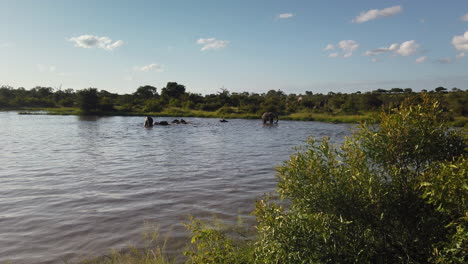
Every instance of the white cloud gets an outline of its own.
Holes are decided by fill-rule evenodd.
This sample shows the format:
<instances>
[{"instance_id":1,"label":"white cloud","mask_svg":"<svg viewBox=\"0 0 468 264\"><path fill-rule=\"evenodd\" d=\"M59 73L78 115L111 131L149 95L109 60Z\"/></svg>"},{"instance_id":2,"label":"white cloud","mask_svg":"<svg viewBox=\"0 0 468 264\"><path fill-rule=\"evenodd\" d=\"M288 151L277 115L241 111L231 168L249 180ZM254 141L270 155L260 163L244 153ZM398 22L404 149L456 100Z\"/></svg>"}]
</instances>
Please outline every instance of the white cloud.
<instances>
[{"instance_id":1,"label":"white cloud","mask_svg":"<svg viewBox=\"0 0 468 264\"><path fill-rule=\"evenodd\" d=\"M456 55L457 60L458 59L462 59L461 58L465 57L465 54L466 53L462 52Z\"/></svg>"},{"instance_id":2,"label":"white cloud","mask_svg":"<svg viewBox=\"0 0 468 264\"><path fill-rule=\"evenodd\" d=\"M468 22L468 13L467 13L463 15L460 19L463 21Z\"/></svg>"},{"instance_id":3,"label":"white cloud","mask_svg":"<svg viewBox=\"0 0 468 264\"><path fill-rule=\"evenodd\" d=\"M380 9L374 9L366 11L361 12L359 16L355 17L352 21L352 22L357 23L363 23L372 20L384 17L394 16L395 15L402 12L403 8L400 6L393 6L384 9L378 10Z\"/></svg>"},{"instance_id":4,"label":"white cloud","mask_svg":"<svg viewBox=\"0 0 468 264\"><path fill-rule=\"evenodd\" d=\"M201 49L201 51L214 50L218 50L224 48L228 45L229 41L219 40L218 40L215 38L199 38L196 43L200 45L203 45Z\"/></svg>"},{"instance_id":5,"label":"white cloud","mask_svg":"<svg viewBox=\"0 0 468 264\"><path fill-rule=\"evenodd\" d=\"M420 45L415 42L417 41L411 40L410 41L406 41L402 43L396 52L397 53L402 56L408 56L414 54L420 46Z\"/></svg>"},{"instance_id":6,"label":"white cloud","mask_svg":"<svg viewBox=\"0 0 468 264\"><path fill-rule=\"evenodd\" d=\"M458 36L454 36L452 40L452 43L457 50L464 51L468 51L468 31L467 31L462 35Z\"/></svg>"},{"instance_id":7,"label":"white cloud","mask_svg":"<svg viewBox=\"0 0 468 264\"><path fill-rule=\"evenodd\" d=\"M279 19L287 19L295 16L294 14L290 13L284 13L280 14L276 17Z\"/></svg>"},{"instance_id":8,"label":"white cloud","mask_svg":"<svg viewBox=\"0 0 468 264\"><path fill-rule=\"evenodd\" d=\"M147 72L152 71L159 72L163 72L164 70L164 66L160 64L155 63L151 63L151 64L143 66L139 66L135 67L134 68L135 71Z\"/></svg>"},{"instance_id":9,"label":"white cloud","mask_svg":"<svg viewBox=\"0 0 468 264\"><path fill-rule=\"evenodd\" d=\"M359 43L353 40L341 40L337 45L329 44L324 48L325 51L337 49L341 49L342 50L341 55L343 58L347 58L352 56L353 52L359 47ZM329 57L333 58L340 57L340 52L337 52L329 54Z\"/></svg>"},{"instance_id":10,"label":"white cloud","mask_svg":"<svg viewBox=\"0 0 468 264\"><path fill-rule=\"evenodd\" d=\"M425 62L428 58L427 56L423 56L418 58L414 61L417 63L421 63Z\"/></svg>"},{"instance_id":11,"label":"white cloud","mask_svg":"<svg viewBox=\"0 0 468 264\"><path fill-rule=\"evenodd\" d=\"M344 55L345 58L348 57L352 56L352 54L359 46L359 45L356 41L352 40L343 40L339 42L338 46L343 50L345 54Z\"/></svg>"},{"instance_id":12,"label":"white cloud","mask_svg":"<svg viewBox=\"0 0 468 264\"><path fill-rule=\"evenodd\" d=\"M125 43L121 40L118 40L114 42L110 38L106 37L102 37L91 35L80 35L82 36L74 37L73 37L68 40L74 43L75 43L75 47L88 48L102 48L102 49L110 51L123 45Z\"/></svg>"},{"instance_id":13,"label":"white cloud","mask_svg":"<svg viewBox=\"0 0 468 264\"><path fill-rule=\"evenodd\" d=\"M330 50L334 50L335 48L336 47L332 44L328 44L324 49L325 51Z\"/></svg>"},{"instance_id":14,"label":"white cloud","mask_svg":"<svg viewBox=\"0 0 468 264\"><path fill-rule=\"evenodd\" d=\"M404 56L406 56L413 55L417 50L420 46L415 40L410 40L404 42L400 44L398 43L394 43L392 44L388 47L383 47L371 50L366 51L363 55L370 56L375 56L380 54L392 52L399 55Z\"/></svg>"}]
</instances>

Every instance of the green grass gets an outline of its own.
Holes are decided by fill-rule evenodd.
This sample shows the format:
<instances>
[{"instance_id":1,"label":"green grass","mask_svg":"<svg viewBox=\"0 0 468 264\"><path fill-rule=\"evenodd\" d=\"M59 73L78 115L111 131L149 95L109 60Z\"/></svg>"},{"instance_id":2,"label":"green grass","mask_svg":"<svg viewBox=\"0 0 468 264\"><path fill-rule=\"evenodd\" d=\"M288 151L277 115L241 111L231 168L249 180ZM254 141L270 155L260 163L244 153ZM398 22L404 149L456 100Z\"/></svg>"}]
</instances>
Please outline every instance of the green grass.
<instances>
[{"instance_id":1,"label":"green grass","mask_svg":"<svg viewBox=\"0 0 468 264\"><path fill-rule=\"evenodd\" d=\"M282 115L281 119L293 120L304 121L318 121L322 122L341 123L359 123L365 121L370 121L376 119L374 113L368 113L360 115L354 115L334 114L318 113L303 112L299 113L294 113L284 117Z\"/></svg>"},{"instance_id":2,"label":"green grass","mask_svg":"<svg viewBox=\"0 0 468 264\"><path fill-rule=\"evenodd\" d=\"M176 263L175 259L170 257L164 253L168 239L161 240L159 228L147 223L145 225L145 230L143 234L144 246L140 248L134 246L130 246L121 250L111 250L110 253L102 256L84 259L78 262L80 264L148 264L171 264Z\"/></svg>"}]
</instances>

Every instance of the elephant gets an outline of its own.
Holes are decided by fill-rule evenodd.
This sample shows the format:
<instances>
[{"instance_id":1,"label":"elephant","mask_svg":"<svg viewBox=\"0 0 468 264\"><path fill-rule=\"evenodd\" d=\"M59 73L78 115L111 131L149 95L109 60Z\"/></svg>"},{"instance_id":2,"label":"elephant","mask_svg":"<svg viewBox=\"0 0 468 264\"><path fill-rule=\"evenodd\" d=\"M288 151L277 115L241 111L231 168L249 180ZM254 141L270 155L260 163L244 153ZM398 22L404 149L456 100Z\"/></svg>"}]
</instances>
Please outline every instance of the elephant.
<instances>
[{"instance_id":1,"label":"elephant","mask_svg":"<svg viewBox=\"0 0 468 264\"><path fill-rule=\"evenodd\" d=\"M179 124L181 122L177 119L176 119L171 122L171 123L175 124Z\"/></svg>"},{"instance_id":2,"label":"elephant","mask_svg":"<svg viewBox=\"0 0 468 264\"><path fill-rule=\"evenodd\" d=\"M273 112L266 112L262 115L263 123L263 124L267 124L267 122L269 122L271 126L271 124L277 124L278 122L278 114ZM276 117L276 122L274 122L274 120Z\"/></svg>"},{"instance_id":3,"label":"elephant","mask_svg":"<svg viewBox=\"0 0 468 264\"><path fill-rule=\"evenodd\" d=\"M218 120L221 122L229 122L223 118L224 119Z\"/></svg>"},{"instance_id":4,"label":"elephant","mask_svg":"<svg viewBox=\"0 0 468 264\"><path fill-rule=\"evenodd\" d=\"M149 116L148 115L145 119L144 126L145 128L152 127L153 127L153 119Z\"/></svg>"},{"instance_id":5,"label":"elephant","mask_svg":"<svg viewBox=\"0 0 468 264\"><path fill-rule=\"evenodd\" d=\"M187 124L187 122L183 119L181 119L180 122L182 124Z\"/></svg>"},{"instance_id":6,"label":"elephant","mask_svg":"<svg viewBox=\"0 0 468 264\"><path fill-rule=\"evenodd\" d=\"M159 122L155 122L155 126L156 125L166 126L170 124L166 121L163 121Z\"/></svg>"}]
</instances>

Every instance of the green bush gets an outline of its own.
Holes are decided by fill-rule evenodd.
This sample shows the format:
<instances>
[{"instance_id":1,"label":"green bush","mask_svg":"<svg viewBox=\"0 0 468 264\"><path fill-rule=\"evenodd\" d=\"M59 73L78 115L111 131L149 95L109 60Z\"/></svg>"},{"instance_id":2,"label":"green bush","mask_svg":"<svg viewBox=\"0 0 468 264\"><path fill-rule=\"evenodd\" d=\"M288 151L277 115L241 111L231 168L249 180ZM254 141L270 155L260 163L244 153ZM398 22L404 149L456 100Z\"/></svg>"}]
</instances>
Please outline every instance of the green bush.
<instances>
[{"instance_id":1,"label":"green bush","mask_svg":"<svg viewBox=\"0 0 468 264\"><path fill-rule=\"evenodd\" d=\"M214 221L211 225L205 222L192 218L190 222L186 224L187 229L191 232L191 246L184 253L188 258L186 263L201 264L244 264L253 262L253 244L249 236L248 231L240 225L234 226L228 226L224 225L219 221Z\"/></svg>"},{"instance_id":2,"label":"green bush","mask_svg":"<svg viewBox=\"0 0 468 264\"><path fill-rule=\"evenodd\" d=\"M466 141L459 132L449 129L441 119L443 113L438 103L423 96L421 103L416 105L409 100L390 113L382 113L380 127L364 125L338 149L324 139L322 143L310 138L306 147L300 150L283 166L278 169L278 191L281 201L275 202L268 198L258 201L254 213L257 217L259 238L255 245L255 255L257 263L464 263L468 254L467 239L467 181Z\"/></svg>"}]
</instances>

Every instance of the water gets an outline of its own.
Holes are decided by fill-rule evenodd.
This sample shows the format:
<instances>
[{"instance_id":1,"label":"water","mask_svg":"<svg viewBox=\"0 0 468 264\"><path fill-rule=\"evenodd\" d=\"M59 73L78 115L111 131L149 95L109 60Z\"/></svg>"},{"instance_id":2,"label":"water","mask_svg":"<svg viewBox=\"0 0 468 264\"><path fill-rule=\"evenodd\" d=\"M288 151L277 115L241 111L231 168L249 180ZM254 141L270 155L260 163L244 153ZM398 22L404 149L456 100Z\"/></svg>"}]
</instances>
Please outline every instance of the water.
<instances>
[{"instance_id":1,"label":"water","mask_svg":"<svg viewBox=\"0 0 468 264\"><path fill-rule=\"evenodd\" d=\"M278 126L263 127L260 120L231 120L227 123L221 123L216 119L185 118L190 124L142 129L144 117L118 117L84 118L72 116L20 115L13 112L0 112L0 264L8 260L14 263L61 263L65 260L77 261L81 258L105 254L111 248L121 248L131 244L141 243L141 235L146 223L159 226L163 232L168 230L169 250L180 250L187 235L182 223L190 215L203 218L216 217L234 222L237 216L249 218L256 198L264 193L273 191L276 185L275 166L280 165L294 152L293 147L303 145L308 136L320 137L330 136L333 142L341 142L345 136L350 134L351 125L308 122L280 121ZM155 118L155 121L167 120L171 118Z\"/></svg>"}]
</instances>

